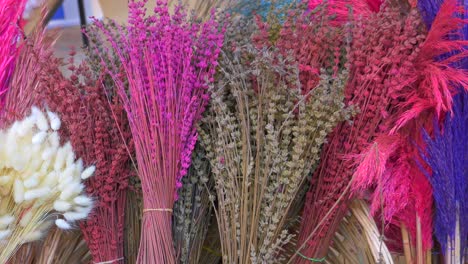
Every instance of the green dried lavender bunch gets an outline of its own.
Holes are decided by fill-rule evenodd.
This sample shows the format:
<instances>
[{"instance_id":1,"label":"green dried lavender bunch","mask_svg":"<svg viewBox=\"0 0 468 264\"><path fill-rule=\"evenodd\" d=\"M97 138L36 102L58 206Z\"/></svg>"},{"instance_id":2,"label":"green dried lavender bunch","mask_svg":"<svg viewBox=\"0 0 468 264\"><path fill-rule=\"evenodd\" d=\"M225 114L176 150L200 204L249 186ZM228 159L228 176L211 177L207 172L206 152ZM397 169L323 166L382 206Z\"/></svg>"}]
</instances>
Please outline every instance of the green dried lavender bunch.
<instances>
[{"instance_id":1,"label":"green dried lavender bunch","mask_svg":"<svg viewBox=\"0 0 468 264\"><path fill-rule=\"evenodd\" d=\"M203 247L203 243L207 233L212 211L212 207L210 199L210 192L213 186L213 180L211 175L209 162L206 157L203 149L198 143L192 154L192 163L187 174L183 179L183 186L179 191L179 198L174 205L173 220L173 235L175 248L178 253L180 263L198 263Z\"/></svg>"},{"instance_id":2,"label":"green dried lavender bunch","mask_svg":"<svg viewBox=\"0 0 468 264\"><path fill-rule=\"evenodd\" d=\"M322 75L319 85L306 95L301 94L298 66L289 58L284 58L273 48L259 50L245 45L240 52L230 52L226 48L220 62L220 68L216 84L212 89L212 98L211 105L203 121L200 130L201 141L206 151L206 157L210 160L217 197L217 207L215 211L217 217L224 263L272 263L281 261L283 248L291 241L292 236L287 230L288 213L303 182L318 164L321 147L329 133L337 123L350 118L353 112L353 108L346 108L343 102L344 96L343 91L348 72L344 71L334 78L326 74Z\"/></svg>"}]
</instances>

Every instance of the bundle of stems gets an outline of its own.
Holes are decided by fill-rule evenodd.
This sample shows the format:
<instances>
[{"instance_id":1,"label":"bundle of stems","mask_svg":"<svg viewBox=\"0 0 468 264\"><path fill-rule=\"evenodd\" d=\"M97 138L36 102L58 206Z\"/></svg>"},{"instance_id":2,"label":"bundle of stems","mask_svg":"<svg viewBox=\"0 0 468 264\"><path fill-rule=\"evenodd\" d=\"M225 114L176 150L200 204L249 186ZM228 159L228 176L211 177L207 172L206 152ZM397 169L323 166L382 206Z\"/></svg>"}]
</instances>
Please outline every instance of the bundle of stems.
<instances>
[{"instance_id":1,"label":"bundle of stems","mask_svg":"<svg viewBox=\"0 0 468 264\"><path fill-rule=\"evenodd\" d=\"M43 26L36 29L34 33L26 40L20 54L17 59L15 69L6 98L5 107L2 117L2 168L2 207L1 211L2 219L2 244L0 262L5 263L21 244L41 239L55 220L55 224L62 229L71 229L74 222L86 218L92 207L91 199L82 193L85 186L80 181L92 177L94 166L85 168L81 159L76 160L76 154L70 143L62 139L59 134L63 130L61 117L44 106L42 110L32 105L36 104L42 106L39 102L37 96L40 85L41 68L39 64L50 59L52 52L51 46L54 40L46 38Z\"/></svg>"},{"instance_id":2,"label":"bundle of stems","mask_svg":"<svg viewBox=\"0 0 468 264\"><path fill-rule=\"evenodd\" d=\"M427 36L417 9L402 13L400 5L390 6L387 2L378 14L372 15L366 19L357 19L352 30L352 41L349 52L350 79L346 88L346 101L359 107L361 112L354 120L353 125L342 124L330 138L330 144L326 145L320 168L314 176L303 216L303 225L300 242L298 248L311 257L320 259L324 257L331 239L341 219L346 211L346 203L353 194L369 187L373 191L371 208L373 212L379 211L381 207L380 193L383 189L384 215L387 222L398 219L406 224L412 236L416 237L417 218L421 219L421 243L427 250L431 245L431 194L430 187L414 162L417 150L413 143L420 141L415 133L420 125L427 124L425 117L432 111L440 113L447 110L450 103L450 93L447 84L451 82L464 83L460 73L449 67L445 63L434 63L434 57L442 53L458 47L460 43L449 43L442 41L455 24L453 19L446 16L440 20L440 27Z\"/></svg>"},{"instance_id":3,"label":"bundle of stems","mask_svg":"<svg viewBox=\"0 0 468 264\"><path fill-rule=\"evenodd\" d=\"M216 62L222 41L222 35L216 22L212 19L202 23L188 17L181 6L175 6L174 15L170 15L167 1L157 1L154 13L145 18L145 1L130 1L129 6L129 23L126 29L128 33L117 38L99 22L95 23L104 34L121 61L123 71L115 71L110 65L108 69L117 85L117 92L122 101L129 120L136 151L136 159L138 163L138 175L141 180L144 204L140 247L137 263L176 263L176 254L173 246L171 216L173 205L177 197L177 191L182 185L182 179L191 165L191 154L198 136L194 124L199 120L209 99L208 84L213 81ZM127 86L121 76L128 80Z\"/></svg>"},{"instance_id":4,"label":"bundle of stems","mask_svg":"<svg viewBox=\"0 0 468 264\"><path fill-rule=\"evenodd\" d=\"M364 263L371 263L394 264L391 254L378 230L377 225L370 213L369 207L366 201L362 200L355 200L350 203L348 214L341 221L340 226L335 234L332 244L327 255L327 261L330 263L353 263L357 264Z\"/></svg>"},{"instance_id":5,"label":"bundle of stems","mask_svg":"<svg viewBox=\"0 0 468 264\"><path fill-rule=\"evenodd\" d=\"M33 243L26 243L28 244L23 244L17 251L9 260L7 263L12 264L18 263L25 264L33 264L37 253L39 250L37 246Z\"/></svg>"},{"instance_id":6,"label":"bundle of stems","mask_svg":"<svg viewBox=\"0 0 468 264\"><path fill-rule=\"evenodd\" d=\"M192 164L187 174L183 179L183 185L179 192L179 198L174 205L173 228L174 243L180 263L199 263L200 256L203 249L203 244L205 240L210 222L212 213L212 205L214 197L210 197L210 193L213 188L213 178L212 178L208 160L202 147L197 142L192 157Z\"/></svg>"},{"instance_id":7,"label":"bundle of stems","mask_svg":"<svg viewBox=\"0 0 468 264\"><path fill-rule=\"evenodd\" d=\"M426 131L424 131L424 138L427 143L427 148L423 156L425 160L429 165L432 172L425 172L433 188L435 204L435 235L440 243L445 260L445 263L464 263L468 249L468 230L467 226L468 220L468 172L465 165L468 164L468 143L466 131L468 127L468 92L462 90L454 99L455 102L452 115L447 116L442 128L436 123L433 137Z\"/></svg>"},{"instance_id":8,"label":"bundle of stems","mask_svg":"<svg viewBox=\"0 0 468 264\"><path fill-rule=\"evenodd\" d=\"M85 164L95 164L95 177L86 182L86 192L95 198L95 209L88 220L80 224L85 239L95 262L106 262L121 263L124 259L124 249L123 232L125 216L126 194L128 186L128 179L131 173L131 160L133 149L129 126L123 107L104 71L98 72L91 71L90 67L85 63L77 67L73 63L73 58L71 56L69 69L72 74L68 81L58 69L59 62L55 60L48 62L48 66L44 66L44 74L41 81L45 86L40 95L41 100L51 109L56 109L64 117L63 124L68 129L65 133L70 139L71 143L82 158Z\"/></svg>"},{"instance_id":9,"label":"bundle of stems","mask_svg":"<svg viewBox=\"0 0 468 264\"><path fill-rule=\"evenodd\" d=\"M239 24L234 23L227 30L226 44L220 62L219 76L212 92L211 106L204 119L200 132L215 179L215 187L217 195L216 213L224 263L270 263L282 260L282 249L292 238L286 227L289 211L300 188L305 179L318 163L320 150L327 134L333 129L335 124L350 117L353 109L345 109L342 101L344 97L343 90L347 75L346 71L340 72L335 79L326 73L321 76L320 84L307 94L302 95L298 68L293 59L284 57L274 48L257 49L248 44L249 40L238 34ZM241 17L238 22L248 28Z\"/></svg>"},{"instance_id":10,"label":"bundle of stems","mask_svg":"<svg viewBox=\"0 0 468 264\"><path fill-rule=\"evenodd\" d=\"M61 146L59 132L61 121L57 114L49 111L45 113L34 106L30 115L19 121L15 121L12 126L0 131L0 152L1 162L0 166L2 175L0 215L1 225L0 235L3 242L0 246L0 262L5 263L18 248L22 244L40 239L54 222L53 218L56 218L55 224L62 229L71 229L73 222L86 218L92 208L92 203L89 197L83 194L84 185L80 182L92 176L95 168L93 166L85 168L81 160L76 160L74 151L69 141Z\"/></svg>"},{"instance_id":11,"label":"bundle of stems","mask_svg":"<svg viewBox=\"0 0 468 264\"><path fill-rule=\"evenodd\" d=\"M64 232L60 229L54 228L49 234L47 238L40 245L36 245L35 259L33 263L40 264L48 264L63 263L76 264L89 263L91 260L91 255L84 239L80 231Z\"/></svg>"}]
</instances>

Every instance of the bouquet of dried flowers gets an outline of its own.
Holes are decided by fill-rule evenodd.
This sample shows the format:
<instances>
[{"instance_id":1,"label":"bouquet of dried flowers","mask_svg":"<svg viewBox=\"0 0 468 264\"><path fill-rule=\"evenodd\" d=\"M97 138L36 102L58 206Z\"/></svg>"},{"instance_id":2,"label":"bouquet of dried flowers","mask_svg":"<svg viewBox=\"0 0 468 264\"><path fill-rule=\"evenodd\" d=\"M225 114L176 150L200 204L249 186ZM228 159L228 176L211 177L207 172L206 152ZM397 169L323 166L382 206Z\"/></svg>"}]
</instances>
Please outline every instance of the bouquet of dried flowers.
<instances>
[{"instance_id":1,"label":"bouquet of dried flowers","mask_svg":"<svg viewBox=\"0 0 468 264\"><path fill-rule=\"evenodd\" d=\"M187 174L183 179L183 186L179 191L179 197L174 206L173 233L175 247L181 263L198 263L203 249L203 244L208 231L209 226L212 213L212 199L210 199L210 193L213 188L213 181L208 160L201 146L197 143L192 156L192 164Z\"/></svg>"},{"instance_id":2,"label":"bouquet of dried flowers","mask_svg":"<svg viewBox=\"0 0 468 264\"><path fill-rule=\"evenodd\" d=\"M326 136L338 122L350 118L353 108L346 109L342 101L344 97L343 90L347 75L346 71L340 72L335 79L325 73L321 77L320 84L307 94L302 95L298 68L290 58L283 57L274 47L262 49L255 48L238 32L248 32L249 26L245 19L239 18L228 27L225 48L222 53L218 78L213 88L211 105L203 121L200 131L203 145L207 153L215 179L215 187L217 195L217 205L215 209L221 241L223 263L270 263L280 260L283 248L292 238L286 227L287 214L303 182L318 163L320 150ZM246 29L237 29L239 25Z\"/></svg>"},{"instance_id":3,"label":"bouquet of dried flowers","mask_svg":"<svg viewBox=\"0 0 468 264\"><path fill-rule=\"evenodd\" d=\"M96 22L119 57L123 71L116 71L111 67L107 67L117 85L117 92L123 102L124 108L127 114L135 145L138 174L141 180L144 202L141 243L137 263L175 263L176 257L172 239L171 215L174 203L177 198L177 190L182 187L182 178L186 175L191 163L191 154L197 139L197 134L194 125L200 117L209 99L208 84L212 82L216 63L222 40L218 24L212 19L201 23L187 17L181 6L176 7L173 16L169 12L167 1L157 1L153 14L145 18L144 1L133 1L129 3L130 12L129 24L125 30L129 33L116 39L100 22ZM127 86L121 77L128 79Z\"/></svg>"},{"instance_id":4,"label":"bouquet of dried flowers","mask_svg":"<svg viewBox=\"0 0 468 264\"><path fill-rule=\"evenodd\" d=\"M0 217L1 226L0 237L3 242L1 246L0 261L5 263L21 244L40 239L47 231L52 223L63 229L71 229L74 222L86 218L92 208L92 200L83 193L84 187L81 181L89 178L94 172L95 166L85 168L81 159L76 160L76 156L74 150L69 142L61 146L58 131L61 125L61 121L58 115L49 111L44 112L33 106L30 115L22 120L14 122L12 126L0 132L0 167L2 171Z\"/></svg>"}]
</instances>

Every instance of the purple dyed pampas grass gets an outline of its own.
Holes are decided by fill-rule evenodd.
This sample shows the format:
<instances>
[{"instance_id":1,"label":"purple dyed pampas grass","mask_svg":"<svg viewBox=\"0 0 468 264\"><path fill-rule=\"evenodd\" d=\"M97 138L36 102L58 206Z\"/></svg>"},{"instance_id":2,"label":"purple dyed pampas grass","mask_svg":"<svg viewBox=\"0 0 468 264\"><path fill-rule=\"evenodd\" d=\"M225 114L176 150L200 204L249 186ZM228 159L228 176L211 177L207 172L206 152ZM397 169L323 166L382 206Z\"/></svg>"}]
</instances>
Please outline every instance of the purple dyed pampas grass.
<instances>
[{"instance_id":1,"label":"purple dyed pampas grass","mask_svg":"<svg viewBox=\"0 0 468 264\"><path fill-rule=\"evenodd\" d=\"M129 1L129 22L126 34L116 37L99 22L95 22L107 38L122 62L122 71L117 71L109 65L105 65L117 83L117 90L124 104L130 124L135 145L139 176L141 180L144 205L140 246L137 263L171 264L177 262L172 239L171 228L171 216L173 205L177 197L177 191L182 185L181 179L186 174L191 162L191 155L197 139L195 124L200 118L209 100L208 87L213 81L217 59L223 40L223 35L214 19L198 24L194 18L188 18L181 6L176 7L173 15L169 14L167 1L157 1L154 14L146 17L145 1ZM123 79L128 79L128 84Z\"/></svg>"},{"instance_id":2,"label":"purple dyed pampas grass","mask_svg":"<svg viewBox=\"0 0 468 264\"><path fill-rule=\"evenodd\" d=\"M447 263L464 263L461 259L467 253L468 225L468 123L468 92L462 90L454 99L453 114L447 116L443 128L436 124L434 130L434 136L432 137L426 132L424 132L424 138L427 145L425 159L432 171L432 175L427 174L432 186L436 209L435 218L435 234L446 256Z\"/></svg>"},{"instance_id":3,"label":"purple dyed pampas grass","mask_svg":"<svg viewBox=\"0 0 468 264\"><path fill-rule=\"evenodd\" d=\"M20 35L20 27L19 22L22 16L23 10L24 10L25 0L0 0L0 111L3 111L5 100L5 94L8 90L10 78L14 70L14 65L18 52L18 39Z\"/></svg>"}]
</instances>

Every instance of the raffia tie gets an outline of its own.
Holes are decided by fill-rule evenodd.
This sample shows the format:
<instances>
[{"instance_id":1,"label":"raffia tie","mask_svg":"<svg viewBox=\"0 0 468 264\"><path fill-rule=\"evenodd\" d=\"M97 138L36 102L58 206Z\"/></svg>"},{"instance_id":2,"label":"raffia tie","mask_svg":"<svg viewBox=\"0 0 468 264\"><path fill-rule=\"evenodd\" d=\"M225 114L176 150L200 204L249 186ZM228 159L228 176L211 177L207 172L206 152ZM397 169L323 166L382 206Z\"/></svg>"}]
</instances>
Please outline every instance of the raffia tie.
<instances>
[{"instance_id":1,"label":"raffia tie","mask_svg":"<svg viewBox=\"0 0 468 264\"><path fill-rule=\"evenodd\" d=\"M145 209L144 208L143 213L150 212L168 212L172 214L173 212L173 210L169 208L148 208L150 209Z\"/></svg>"},{"instance_id":2,"label":"raffia tie","mask_svg":"<svg viewBox=\"0 0 468 264\"><path fill-rule=\"evenodd\" d=\"M111 264L113 263L124 259L124 257L122 257L120 258L108 261L94 263L97 264Z\"/></svg>"}]
</instances>

